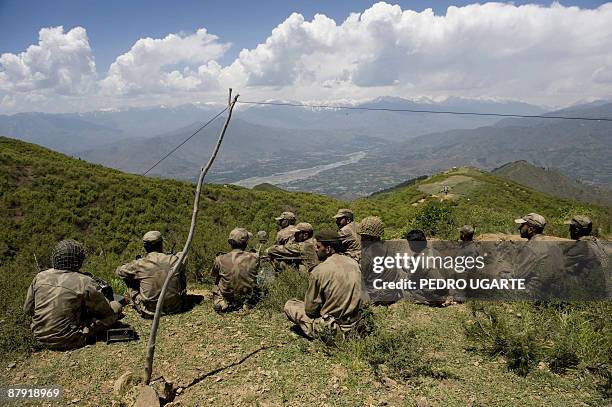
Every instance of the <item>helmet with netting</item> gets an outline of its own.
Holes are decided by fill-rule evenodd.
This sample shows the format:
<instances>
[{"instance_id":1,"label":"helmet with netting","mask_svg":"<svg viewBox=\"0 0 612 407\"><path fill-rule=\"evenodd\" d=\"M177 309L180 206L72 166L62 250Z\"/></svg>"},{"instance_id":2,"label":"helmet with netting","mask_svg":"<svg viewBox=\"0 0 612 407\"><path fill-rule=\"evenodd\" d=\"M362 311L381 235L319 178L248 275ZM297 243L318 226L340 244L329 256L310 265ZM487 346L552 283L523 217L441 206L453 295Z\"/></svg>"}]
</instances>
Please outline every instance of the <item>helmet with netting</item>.
<instances>
[{"instance_id":1,"label":"helmet with netting","mask_svg":"<svg viewBox=\"0 0 612 407\"><path fill-rule=\"evenodd\" d=\"M61 270L79 271L86 256L84 246L80 243L74 240L61 240L55 247L52 254L52 262L53 268Z\"/></svg>"},{"instance_id":2,"label":"helmet with netting","mask_svg":"<svg viewBox=\"0 0 612 407\"><path fill-rule=\"evenodd\" d=\"M361 221L358 226L357 231L358 234L363 235L374 236L372 237L382 238L384 234L384 226L381 219L376 216L368 216Z\"/></svg>"}]
</instances>

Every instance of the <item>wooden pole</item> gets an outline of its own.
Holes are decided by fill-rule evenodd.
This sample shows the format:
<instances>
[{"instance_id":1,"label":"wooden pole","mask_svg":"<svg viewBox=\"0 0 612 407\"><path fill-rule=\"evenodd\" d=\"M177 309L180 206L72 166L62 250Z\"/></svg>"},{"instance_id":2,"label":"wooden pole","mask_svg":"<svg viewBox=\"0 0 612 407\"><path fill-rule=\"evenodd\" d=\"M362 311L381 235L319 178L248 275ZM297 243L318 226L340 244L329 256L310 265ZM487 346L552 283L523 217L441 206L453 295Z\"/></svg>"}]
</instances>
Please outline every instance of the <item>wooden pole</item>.
<instances>
[{"instance_id":1,"label":"wooden pole","mask_svg":"<svg viewBox=\"0 0 612 407\"><path fill-rule=\"evenodd\" d=\"M147 355L145 363L145 382L148 386L151 380L153 361L156 343L156 336L162 311L164 299L169 282L171 278L177 271L180 266L184 263L194 235L197 218L201 190L204 178L214 161L216 157L232 115L233 109L239 96L237 94L232 101L231 97L232 91L230 87L229 92L228 104L229 112L224 125L217 141L216 145L206 166L202 168L198 181L195 196L191 222L189 233L186 242L177 262L167 276L158 299L149 337L148 344Z\"/></svg>"}]
</instances>

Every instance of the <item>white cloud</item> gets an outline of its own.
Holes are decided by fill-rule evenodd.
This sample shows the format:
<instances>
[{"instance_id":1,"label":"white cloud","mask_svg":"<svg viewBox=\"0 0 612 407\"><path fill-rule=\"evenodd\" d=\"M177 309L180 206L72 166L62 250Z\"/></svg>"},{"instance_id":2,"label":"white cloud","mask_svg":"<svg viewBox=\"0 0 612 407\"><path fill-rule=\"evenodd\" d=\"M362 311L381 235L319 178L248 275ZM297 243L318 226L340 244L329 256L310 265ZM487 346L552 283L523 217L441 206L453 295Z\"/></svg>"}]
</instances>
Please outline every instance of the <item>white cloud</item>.
<instances>
[{"instance_id":1,"label":"white cloud","mask_svg":"<svg viewBox=\"0 0 612 407\"><path fill-rule=\"evenodd\" d=\"M0 56L0 90L12 93L48 91L63 95L74 94L81 94L89 92L94 88L96 75L95 64L88 41L86 30L81 27L76 27L65 33L62 26L50 28L42 28L39 33L39 45L32 45L24 52L18 54L4 53Z\"/></svg>"},{"instance_id":2,"label":"white cloud","mask_svg":"<svg viewBox=\"0 0 612 407\"><path fill-rule=\"evenodd\" d=\"M605 63L593 72L593 79L596 83L603 84L608 84L612 85L612 55L607 58L606 63Z\"/></svg>"},{"instance_id":3,"label":"white cloud","mask_svg":"<svg viewBox=\"0 0 612 407\"><path fill-rule=\"evenodd\" d=\"M40 30L40 42L19 55L3 54L0 58L0 109L31 109L22 92L70 95L84 93L87 98L66 96L56 100L67 108L77 106L82 109L142 103L164 103L219 100L227 87L234 87L250 100L264 98L308 100L362 99L385 95L411 97L426 96L436 98L447 96L512 99L557 106L591 98L611 97L612 93L612 2L595 9L565 7L557 3L547 6L498 3L474 4L461 7L449 7L445 15L435 15L431 9L418 12L381 2L360 13L353 13L345 21L337 22L319 13L310 22L296 12L272 30L268 38L252 49L243 49L232 63L223 67L219 61L231 45L203 28L192 34L170 34L161 39L142 38L112 63L103 79L94 86L95 68L85 29L77 27L64 34L61 27ZM59 107L48 102L37 104L42 109Z\"/></svg>"},{"instance_id":4,"label":"white cloud","mask_svg":"<svg viewBox=\"0 0 612 407\"><path fill-rule=\"evenodd\" d=\"M286 88L290 93L301 87L304 92L325 92L325 88L337 88L362 95L365 90L393 94L453 94L459 96L497 96L541 101L576 100L588 92L612 93L610 88L600 88L608 74L605 58L612 53L612 3L590 10L562 6L556 3L548 7L533 5L517 6L499 3L475 4L462 7L449 7L445 16L436 16L431 9L420 12L402 9L396 5L378 3L360 14L353 14L340 24L320 14L311 21L305 21L301 15L294 14L276 28L264 43L251 50L243 50L236 61L224 70L224 74L251 87L268 86Z\"/></svg>"},{"instance_id":5,"label":"white cloud","mask_svg":"<svg viewBox=\"0 0 612 407\"><path fill-rule=\"evenodd\" d=\"M214 60L221 57L231 44L218 43L218 37L208 33L206 29L200 29L195 33L190 35L170 34L162 39L147 38L138 40L128 52L118 57L114 63L110 66L107 77L100 83L104 94L115 94L164 93L166 92L204 90L217 87L221 66Z\"/></svg>"}]
</instances>

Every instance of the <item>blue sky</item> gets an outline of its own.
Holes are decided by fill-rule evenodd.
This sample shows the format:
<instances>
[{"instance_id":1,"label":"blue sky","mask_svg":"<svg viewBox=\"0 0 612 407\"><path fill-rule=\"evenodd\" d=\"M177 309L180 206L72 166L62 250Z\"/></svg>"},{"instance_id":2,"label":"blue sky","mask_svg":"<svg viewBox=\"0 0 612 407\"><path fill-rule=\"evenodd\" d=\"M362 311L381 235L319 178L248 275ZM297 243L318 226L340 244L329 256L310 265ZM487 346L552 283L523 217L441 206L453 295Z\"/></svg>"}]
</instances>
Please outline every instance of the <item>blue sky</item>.
<instances>
[{"instance_id":1,"label":"blue sky","mask_svg":"<svg viewBox=\"0 0 612 407\"><path fill-rule=\"evenodd\" d=\"M236 57L242 48L253 48L270 34L271 28L281 23L293 12L301 13L308 20L318 13L324 14L340 23L352 12L361 12L377 1L349 0L261 1L247 0L221 1L202 1L118 0L98 1L70 0L36 1L0 0L0 52L19 53L37 41L39 28L63 25L66 30L79 25L87 29L90 44L96 58L98 72L103 73L118 56L128 50L137 39L147 37L160 38L170 33L192 32L204 26L208 31L233 44L229 51L220 62L229 63ZM410 1L392 1L403 8L418 11L431 7L437 15L444 15L449 6L462 6L476 1L433 1L414 0ZM583 1L560 1L564 5L585 8L596 8L606 1L587 0ZM537 4L548 5L553 2L529 1L512 1L513 4Z\"/></svg>"},{"instance_id":2,"label":"blue sky","mask_svg":"<svg viewBox=\"0 0 612 407\"><path fill-rule=\"evenodd\" d=\"M122 1L26 1L0 0L0 113L37 110L50 112L103 109L127 106L221 101L230 86L253 98L349 102L383 96L439 100L448 97L513 100L551 106L565 106L574 103L612 97L612 3L592 1L477 3L470 1L401 1L377 2L356 0L264 1L190 1L172 2L134 0Z\"/></svg>"}]
</instances>

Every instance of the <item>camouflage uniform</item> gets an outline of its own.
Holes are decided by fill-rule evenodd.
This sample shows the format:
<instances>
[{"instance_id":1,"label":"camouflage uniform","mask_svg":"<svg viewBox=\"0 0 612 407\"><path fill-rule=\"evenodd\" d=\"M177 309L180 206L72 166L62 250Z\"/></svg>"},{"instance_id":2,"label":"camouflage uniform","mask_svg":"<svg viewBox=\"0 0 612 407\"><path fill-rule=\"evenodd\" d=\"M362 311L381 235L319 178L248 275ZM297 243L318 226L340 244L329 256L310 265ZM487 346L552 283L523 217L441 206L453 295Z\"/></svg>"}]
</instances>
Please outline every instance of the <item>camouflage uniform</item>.
<instances>
[{"instance_id":1,"label":"camouflage uniform","mask_svg":"<svg viewBox=\"0 0 612 407\"><path fill-rule=\"evenodd\" d=\"M367 293L369 301L376 305L389 304L401 299L401 295L395 290L390 290L374 289L374 280L379 279L386 281L394 281L398 278L396 270L387 268L381 273L374 273L374 259L377 257L386 257L390 255L386 244L382 240L384 233L384 226L381 219L375 216L368 216L361 221L358 226L357 231L361 238L362 254L360 261L360 266L364 284L364 291Z\"/></svg>"},{"instance_id":2,"label":"camouflage uniform","mask_svg":"<svg viewBox=\"0 0 612 407\"><path fill-rule=\"evenodd\" d=\"M130 296L135 309L145 318L153 318L161 290L168 274L179 260L180 252L176 254L166 254L153 251L149 253L144 257L118 267L114 273L124 281L130 290ZM185 264L182 264L171 278L167 287L164 300L162 314L168 314L182 312L186 296L186 287ZM156 238L161 240L161 233L152 231L144 235L143 242L155 243Z\"/></svg>"},{"instance_id":3,"label":"camouflage uniform","mask_svg":"<svg viewBox=\"0 0 612 407\"><path fill-rule=\"evenodd\" d=\"M344 250L344 254L352 258L358 262L360 261L361 253L361 240L359 234L357 233L358 223L352 221L340 229L340 237ZM347 209L340 209L335 216L336 220L338 218L350 216L352 218L353 214L351 210Z\"/></svg>"},{"instance_id":4,"label":"camouflage uniform","mask_svg":"<svg viewBox=\"0 0 612 407\"><path fill-rule=\"evenodd\" d=\"M259 258L257 254L238 249L234 249L230 252L216 257L214 261L211 273L215 280L215 285L213 288L213 307L218 312L222 312L231 311L240 307L251 298L253 292L257 285L256 281L259 265ZM239 228L233 230L230 234L230 239L239 242L247 242L250 235L245 229Z\"/></svg>"},{"instance_id":5,"label":"camouflage uniform","mask_svg":"<svg viewBox=\"0 0 612 407\"><path fill-rule=\"evenodd\" d=\"M513 278L520 278L525 279L525 285L528 291L530 298L541 297L543 295L547 295L550 283L561 277L564 270L563 253L559 246L551 242L541 233L537 233L530 238L518 251L513 274ZM531 213L515 220L515 223L520 224L526 223L543 229L546 225L546 221L544 217L535 213Z\"/></svg>"},{"instance_id":6,"label":"camouflage uniform","mask_svg":"<svg viewBox=\"0 0 612 407\"><path fill-rule=\"evenodd\" d=\"M167 276L179 259L180 253L176 255L152 252L144 257L118 267L115 272L118 277L122 278L130 289L130 296L135 309L145 318L153 318L160 293ZM170 280L165 295L162 313L167 314L177 313L182 311L186 295L186 278L183 264Z\"/></svg>"},{"instance_id":7,"label":"camouflage uniform","mask_svg":"<svg viewBox=\"0 0 612 407\"><path fill-rule=\"evenodd\" d=\"M361 316L361 310L364 304L364 297L361 274L357 262L350 258L339 254L334 254L313 269L309 276L309 286L305 295L304 301L290 300L285 305L284 310L289 320L296 324L301 328L305 335L311 338L315 338L324 333L346 333L352 329Z\"/></svg>"},{"instance_id":8,"label":"camouflage uniform","mask_svg":"<svg viewBox=\"0 0 612 407\"><path fill-rule=\"evenodd\" d=\"M283 212L279 217L275 218L276 221L287 220L293 223L281 229L277 232L276 239L276 245L283 245L287 243L291 243L295 241L294 234L295 236L295 228L293 225L296 219L295 215L291 212Z\"/></svg>"},{"instance_id":9,"label":"camouflage uniform","mask_svg":"<svg viewBox=\"0 0 612 407\"><path fill-rule=\"evenodd\" d=\"M588 216L577 215L570 220L563 223L570 225L570 234L574 239L579 236L573 245L567 248L565 252L565 267L570 279L578 280L577 281L589 295L590 299L612 298L612 276L608 256L604 245L595 237L590 235L592 227L592 221ZM572 231L576 232L576 235L572 235Z\"/></svg>"},{"instance_id":10,"label":"camouflage uniform","mask_svg":"<svg viewBox=\"0 0 612 407\"><path fill-rule=\"evenodd\" d=\"M291 225L289 226L284 228L278 231L276 237L276 244L279 245L283 245L289 243L294 243L295 241L294 235L295 231L293 226Z\"/></svg>"},{"instance_id":11,"label":"camouflage uniform","mask_svg":"<svg viewBox=\"0 0 612 407\"><path fill-rule=\"evenodd\" d=\"M310 238L301 242L289 242L283 245L275 245L267 249L267 253L272 260L277 260L284 261L297 266L303 271L310 271L313 267L319 263L316 252L314 239ZM312 226L307 223L300 223L294 227L294 235L298 232L312 232Z\"/></svg>"},{"instance_id":12,"label":"camouflage uniform","mask_svg":"<svg viewBox=\"0 0 612 407\"><path fill-rule=\"evenodd\" d=\"M239 308L251 294L256 285L256 280L259 261L256 253L248 252L237 249L234 249L229 253L218 256L215 258L211 274L216 279L216 284L213 288L213 304L216 311L226 311L235 308Z\"/></svg>"},{"instance_id":13,"label":"camouflage uniform","mask_svg":"<svg viewBox=\"0 0 612 407\"><path fill-rule=\"evenodd\" d=\"M53 268L38 273L33 280L28 290L24 306L24 313L32 317L31 328L37 340L50 349L66 350L84 346L87 338L110 327L118 318L121 312L121 305L114 301L109 303L100 290L98 285L92 277L78 272L84 258L84 250L80 256L80 260L74 261L74 250L77 244L82 251L82 246L76 242L70 241L61 241L54 251L53 260L54 267L61 266L68 269L59 269ZM62 258L62 253L58 253L58 248L64 249L63 254L67 254L65 249L73 252Z\"/></svg>"}]
</instances>

